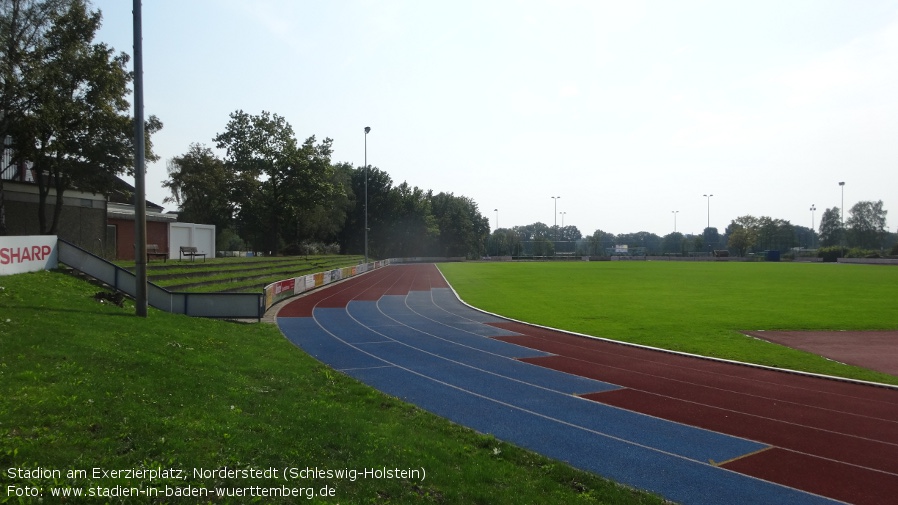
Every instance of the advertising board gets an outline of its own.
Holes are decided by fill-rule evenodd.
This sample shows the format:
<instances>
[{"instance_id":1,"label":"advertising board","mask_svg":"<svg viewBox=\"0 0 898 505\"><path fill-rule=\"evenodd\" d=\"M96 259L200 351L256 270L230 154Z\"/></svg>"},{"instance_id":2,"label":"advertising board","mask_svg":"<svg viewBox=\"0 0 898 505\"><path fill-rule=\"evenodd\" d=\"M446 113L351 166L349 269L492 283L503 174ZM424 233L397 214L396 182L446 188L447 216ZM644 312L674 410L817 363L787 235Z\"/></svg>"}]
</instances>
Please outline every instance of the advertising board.
<instances>
[{"instance_id":1,"label":"advertising board","mask_svg":"<svg viewBox=\"0 0 898 505\"><path fill-rule=\"evenodd\" d=\"M36 236L0 236L0 275L8 275L56 268L58 263L57 236L40 235Z\"/></svg>"}]
</instances>

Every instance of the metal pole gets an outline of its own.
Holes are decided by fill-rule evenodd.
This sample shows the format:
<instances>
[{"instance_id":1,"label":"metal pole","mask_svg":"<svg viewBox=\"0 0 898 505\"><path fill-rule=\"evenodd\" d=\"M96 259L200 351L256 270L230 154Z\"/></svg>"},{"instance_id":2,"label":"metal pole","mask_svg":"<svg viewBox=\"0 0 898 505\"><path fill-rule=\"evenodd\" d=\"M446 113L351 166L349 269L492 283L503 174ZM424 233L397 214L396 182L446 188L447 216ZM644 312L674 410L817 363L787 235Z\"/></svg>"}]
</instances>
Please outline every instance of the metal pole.
<instances>
[{"instance_id":1,"label":"metal pole","mask_svg":"<svg viewBox=\"0 0 898 505\"><path fill-rule=\"evenodd\" d=\"M554 196L550 197L555 201L554 207L555 213L554 220L555 236L555 240L557 243L557 236L558 238L557 231L557 199L558 199L562 198L559 196Z\"/></svg>"},{"instance_id":2,"label":"metal pole","mask_svg":"<svg viewBox=\"0 0 898 505\"><path fill-rule=\"evenodd\" d=\"M707 224L706 228L710 228L710 198L714 196L713 194L706 194L702 196L705 196L707 199Z\"/></svg>"},{"instance_id":3,"label":"metal pole","mask_svg":"<svg viewBox=\"0 0 898 505\"><path fill-rule=\"evenodd\" d=\"M845 182L843 181L839 183L841 190L841 197L840 220L840 232L841 236L840 241L840 245L845 248L845 242L844 217L844 190Z\"/></svg>"},{"instance_id":4,"label":"metal pole","mask_svg":"<svg viewBox=\"0 0 898 505\"><path fill-rule=\"evenodd\" d=\"M370 127L365 126L364 130L365 134L364 151L365 175L365 188L364 209L365 213L364 226L364 249L365 263L368 264L368 175L367 152L367 135L370 131Z\"/></svg>"},{"instance_id":5,"label":"metal pole","mask_svg":"<svg viewBox=\"0 0 898 505\"><path fill-rule=\"evenodd\" d=\"M677 229L677 213L680 211L672 211L672 212L674 216L674 225L675 223L674 229L674 233L676 233Z\"/></svg>"},{"instance_id":6,"label":"metal pole","mask_svg":"<svg viewBox=\"0 0 898 505\"><path fill-rule=\"evenodd\" d=\"M136 316L141 317L146 317L148 308L147 293L147 257L145 177L145 148L144 125L143 82L141 0L133 0L134 73L134 89L135 101L134 105L135 139L135 245L136 301Z\"/></svg>"}]
</instances>

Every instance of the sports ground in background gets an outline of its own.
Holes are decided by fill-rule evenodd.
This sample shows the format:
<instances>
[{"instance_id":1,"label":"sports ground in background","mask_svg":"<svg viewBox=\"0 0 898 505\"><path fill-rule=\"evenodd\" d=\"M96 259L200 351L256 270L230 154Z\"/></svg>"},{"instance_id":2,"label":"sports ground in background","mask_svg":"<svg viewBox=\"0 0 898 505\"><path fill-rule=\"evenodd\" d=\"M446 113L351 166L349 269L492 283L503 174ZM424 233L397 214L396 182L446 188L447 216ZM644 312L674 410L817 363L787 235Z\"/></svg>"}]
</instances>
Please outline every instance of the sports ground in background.
<instances>
[{"instance_id":1,"label":"sports ground in background","mask_svg":"<svg viewBox=\"0 0 898 505\"><path fill-rule=\"evenodd\" d=\"M277 322L286 337L316 358L376 388L459 423L623 483L684 503L888 503L898 495L898 390L787 373L696 358L603 341L518 323L476 311L459 302L435 265L405 265L384 268L294 300L278 311Z\"/></svg>"}]
</instances>

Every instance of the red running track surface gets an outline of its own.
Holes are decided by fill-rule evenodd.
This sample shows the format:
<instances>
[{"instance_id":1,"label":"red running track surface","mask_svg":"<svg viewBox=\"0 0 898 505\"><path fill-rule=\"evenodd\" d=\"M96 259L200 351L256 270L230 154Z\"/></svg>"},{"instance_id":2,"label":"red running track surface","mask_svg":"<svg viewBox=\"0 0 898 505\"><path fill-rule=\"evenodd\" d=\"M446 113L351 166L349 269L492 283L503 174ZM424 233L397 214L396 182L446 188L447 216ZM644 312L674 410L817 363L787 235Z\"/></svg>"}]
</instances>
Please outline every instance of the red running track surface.
<instances>
[{"instance_id":1,"label":"red running track surface","mask_svg":"<svg viewBox=\"0 0 898 505\"><path fill-rule=\"evenodd\" d=\"M851 503L878 504L898 502L898 390L743 366L640 348L510 322L493 325L522 334L498 339L555 354L549 357L527 358L526 362L619 385L625 389L585 395L590 400L678 422L769 444L772 448L732 461L715 463L728 469Z\"/></svg>"}]
</instances>

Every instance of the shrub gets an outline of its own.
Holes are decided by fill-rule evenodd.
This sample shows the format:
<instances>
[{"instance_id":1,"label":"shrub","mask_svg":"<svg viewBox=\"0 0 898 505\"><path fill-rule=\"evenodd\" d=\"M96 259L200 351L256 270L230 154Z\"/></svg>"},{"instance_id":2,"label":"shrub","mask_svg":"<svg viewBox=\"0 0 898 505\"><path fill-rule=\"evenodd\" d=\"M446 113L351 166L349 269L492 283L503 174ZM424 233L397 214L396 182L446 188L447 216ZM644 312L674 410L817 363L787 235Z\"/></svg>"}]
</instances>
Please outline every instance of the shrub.
<instances>
[{"instance_id":1,"label":"shrub","mask_svg":"<svg viewBox=\"0 0 898 505\"><path fill-rule=\"evenodd\" d=\"M847 249L840 246L830 246L818 249L818 257L822 258L823 262L836 262L838 258L845 257Z\"/></svg>"},{"instance_id":2,"label":"shrub","mask_svg":"<svg viewBox=\"0 0 898 505\"><path fill-rule=\"evenodd\" d=\"M845 257L852 258L879 258L880 256L879 252L877 251L858 248L853 248L848 250Z\"/></svg>"}]
</instances>

